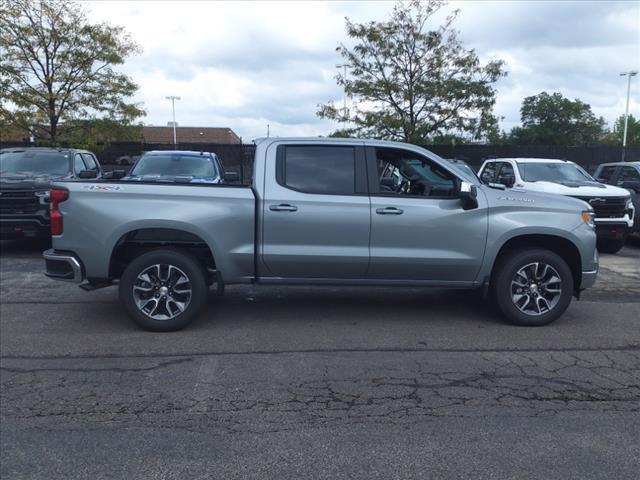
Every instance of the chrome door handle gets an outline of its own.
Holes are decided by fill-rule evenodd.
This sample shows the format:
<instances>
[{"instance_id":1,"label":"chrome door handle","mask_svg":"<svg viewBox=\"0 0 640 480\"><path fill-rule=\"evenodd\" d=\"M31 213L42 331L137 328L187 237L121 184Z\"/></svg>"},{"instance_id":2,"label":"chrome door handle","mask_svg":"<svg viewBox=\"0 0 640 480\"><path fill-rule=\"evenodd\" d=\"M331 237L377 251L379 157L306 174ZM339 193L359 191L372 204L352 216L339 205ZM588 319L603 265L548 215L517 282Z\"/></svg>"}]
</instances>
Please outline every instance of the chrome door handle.
<instances>
[{"instance_id":1,"label":"chrome door handle","mask_svg":"<svg viewBox=\"0 0 640 480\"><path fill-rule=\"evenodd\" d=\"M376 209L376 213L382 215L399 215L403 214L403 210L395 207L386 207L384 208L380 208Z\"/></svg>"},{"instance_id":2,"label":"chrome door handle","mask_svg":"<svg viewBox=\"0 0 640 480\"><path fill-rule=\"evenodd\" d=\"M298 207L288 204L280 204L278 205L270 205L269 208L272 211L282 211L293 212L297 211Z\"/></svg>"}]
</instances>

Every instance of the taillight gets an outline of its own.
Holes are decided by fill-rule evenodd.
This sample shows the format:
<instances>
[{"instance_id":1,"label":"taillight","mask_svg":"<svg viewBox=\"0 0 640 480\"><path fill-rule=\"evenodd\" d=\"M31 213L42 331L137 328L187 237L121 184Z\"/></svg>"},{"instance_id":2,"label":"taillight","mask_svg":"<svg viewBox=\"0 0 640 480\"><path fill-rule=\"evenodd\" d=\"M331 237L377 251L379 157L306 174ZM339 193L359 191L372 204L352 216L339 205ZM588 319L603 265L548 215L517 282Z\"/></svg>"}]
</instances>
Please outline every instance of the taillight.
<instances>
[{"instance_id":1,"label":"taillight","mask_svg":"<svg viewBox=\"0 0 640 480\"><path fill-rule=\"evenodd\" d=\"M69 198L69 194L68 190L62 188L52 187L50 195L50 213L51 231L51 235L61 235L63 231L63 219L58 207L60 203L65 201Z\"/></svg>"}]
</instances>

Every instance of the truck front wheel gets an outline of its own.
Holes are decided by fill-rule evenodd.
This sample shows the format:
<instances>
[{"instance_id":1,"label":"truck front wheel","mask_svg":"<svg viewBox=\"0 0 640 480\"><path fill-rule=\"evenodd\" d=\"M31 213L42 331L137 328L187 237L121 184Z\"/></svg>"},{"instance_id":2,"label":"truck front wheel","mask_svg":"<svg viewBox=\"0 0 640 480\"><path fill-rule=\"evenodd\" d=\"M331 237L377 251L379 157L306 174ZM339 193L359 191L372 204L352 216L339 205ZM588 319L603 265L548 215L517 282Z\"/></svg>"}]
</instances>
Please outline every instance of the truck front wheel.
<instances>
[{"instance_id":1,"label":"truck front wheel","mask_svg":"<svg viewBox=\"0 0 640 480\"><path fill-rule=\"evenodd\" d=\"M606 253L615 254L624 247L626 239L616 239L614 240L609 239L605 240L597 240L597 247L598 251L602 253Z\"/></svg>"},{"instance_id":2,"label":"truck front wheel","mask_svg":"<svg viewBox=\"0 0 640 480\"><path fill-rule=\"evenodd\" d=\"M146 253L133 260L125 269L119 282L119 293L120 299L130 315L142 328L153 331L173 331L182 329L192 322L203 309L206 303L208 289L203 269L193 257L177 250L155 250Z\"/></svg>"},{"instance_id":3,"label":"truck front wheel","mask_svg":"<svg viewBox=\"0 0 640 480\"><path fill-rule=\"evenodd\" d=\"M570 304L574 288L573 276L567 263L558 255L548 250L540 249L526 249L506 253L496 264L492 284L493 295L499 309L513 324L527 326L541 326L551 323L563 314Z\"/></svg>"}]
</instances>

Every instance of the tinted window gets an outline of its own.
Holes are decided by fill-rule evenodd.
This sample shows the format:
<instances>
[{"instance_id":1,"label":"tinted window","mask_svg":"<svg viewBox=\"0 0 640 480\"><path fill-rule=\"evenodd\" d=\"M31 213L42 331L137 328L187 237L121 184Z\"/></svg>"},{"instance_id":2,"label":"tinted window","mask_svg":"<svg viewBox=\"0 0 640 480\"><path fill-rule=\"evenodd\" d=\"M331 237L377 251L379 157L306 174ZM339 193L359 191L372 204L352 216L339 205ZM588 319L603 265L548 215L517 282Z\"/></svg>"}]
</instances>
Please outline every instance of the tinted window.
<instances>
[{"instance_id":1,"label":"tinted window","mask_svg":"<svg viewBox=\"0 0 640 480\"><path fill-rule=\"evenodd\" d=\"M0 173L28 174L41 174L55 176L66 176L69 172L70 161L68 154L63 152L16 151L18 152L0 152Z\"/></svg>"},{"instance_id":2,"label":"tinted window","mask_svg":"<svg viewBox=\"0 0 640 480\"><path fill-rule=\"evenodd\" d=\"M284 185L293 189L308 193L331 194L355 194L355 151L354 147L328 146L287 146L284 151L284 165L278 165L281 170L280 177Z\"/></svg>"},{"instance_id":3,"label":"tinted window","mask_svg":"<svg viewBox=\"0 0 640 480\"><path fill-rule=\"evenodd\" d=\"M637 170L632 167L628 166L622 167L619 175L617 184L620 185L624 182L631 181L640 181L640 174Z\"/></svg>"},{"instance_id":4,"label":"tinted window","mask_svg":"<svg viewBox=\"0 0 640 480\"><path fill-rule=\"evenodd\" d=\"M515 181L515 175L513 167L510 163L503 162L502 161L497 180L497 183L508 186L512 186Z\"/></svg>"},{"instance_id":5,"label":"tinted window","mask_svg":"<svg viewBox=\"0 0 640 480\"><path fill-rule=\"evenodd\" d=\"M487 164L486 165L482 172L481 177L482 182L487 183L493 183L496 175L496 171L497 163L495 162L491 162Z\"/></svg>"},{"instance_id":6,"label":"tinted window","mask_svg":"<svg viewBox=\"0 0 640 480\"><path fill-rule=\"evenodd\" d=\"M86 165L89 170L98 170L98 167L93 155L85 153L83 156Z\"/></svg>"},{"instance_id":7,"label":"tinted window","mask_svg":"<svg viewBox=\"0 0 640 480\"><path fill-rule=\"evenodd\" d=\"M76 154L74 157L74 169L76 173L78 173L86 169L86 167L84 163L80 154Z\"/></svg>"},{"instance_id":8,"label":"tinted window","mask_svg":"<svg viewBox=\"0 0 640 480\"><path fill-rule=\"evenodd\" d=\"M605 183L611 183L613 180L614 175L616 171L617 166L607 166L602 168L601 172L598 173L598 178L602 180Z\"/></svg>"},{"instance_id":9,"label":"tinted window","mask_svg":"<svg viewBox=\"0 0 640 480\"><path fill-rule=\"evenodd\" d=\"M452 174L436 164L429 161L425 158L410 151L398 149L376 148L376 157L379 179L379 189L381 194L435 197L446 197L455 195L455 180Z\"/></svg>"}]
</instances>

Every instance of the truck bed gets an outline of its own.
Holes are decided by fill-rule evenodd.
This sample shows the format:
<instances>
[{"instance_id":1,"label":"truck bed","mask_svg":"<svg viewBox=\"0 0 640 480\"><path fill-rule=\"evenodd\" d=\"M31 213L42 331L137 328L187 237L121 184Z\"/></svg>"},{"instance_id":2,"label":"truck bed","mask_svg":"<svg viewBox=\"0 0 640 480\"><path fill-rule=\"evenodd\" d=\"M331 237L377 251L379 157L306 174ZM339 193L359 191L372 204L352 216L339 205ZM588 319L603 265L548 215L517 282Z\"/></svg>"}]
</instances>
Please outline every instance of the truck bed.
<instances>
[{"instance_id":1,"label":"truck bed","mask_svg":"<svg viewBox=\"0 0 640 480\"><path fill-rule=\"evenodd\" d=\"M83 259L86 278L105 279L110 277L111 257L104 252L113 252L115 248L133 236L144 238L150 229L161 230L165 236L174 232L186 233L191 240L197 239L208 246L218 269L225 272L226 281L237 282L249 281L254 275L254 249L255 197L251 188L246 186L217 185L136 183L123 181L66 181L54 183L54 187L61 187L69 190L69 199L59 204L64 220L64 234L52 238L53 249L72 250ZM156 237L156 241L162 241L162 237Z\"/></svg>"}]
</instances>

